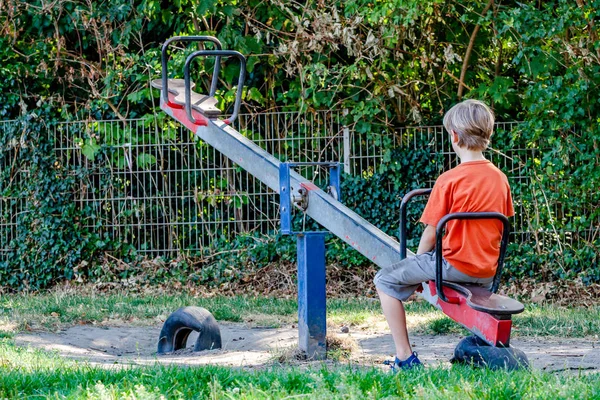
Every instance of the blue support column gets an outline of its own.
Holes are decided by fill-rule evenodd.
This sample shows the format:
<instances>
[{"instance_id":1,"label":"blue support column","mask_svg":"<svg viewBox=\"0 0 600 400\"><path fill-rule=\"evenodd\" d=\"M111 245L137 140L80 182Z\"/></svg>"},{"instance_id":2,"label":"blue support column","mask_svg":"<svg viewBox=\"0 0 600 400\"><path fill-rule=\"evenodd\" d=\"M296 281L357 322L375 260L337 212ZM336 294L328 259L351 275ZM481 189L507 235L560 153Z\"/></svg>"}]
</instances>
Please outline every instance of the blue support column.
<instances>
[{"instance_id":1,"label":"blue support column","mask_svg":"<svg viewBox=\"0 0 600 400\"><path fill-rule=\"evenodd\" d=\"M337 198L336 200L341 202L342 200L341 189L341 171L339 163L336 163L336 164L330 167L329 170L329 184L336 189L337 194Z\"/></svg>"},{"instance_id":2,"label":"blue support column","mask_svg":"<svg viewBox=\"0 0 600 400\"><path fill-rule=\"evenodd\" d=\"M299 324L299 348L306 353L309 358L322 359L326 358L326 294L325 285L326 281L325 274L325 238L326 232L306 232L297 236L298 274L298 301L299 309L298 314Z\"/></svg>"},{"instance_id":3,"label":"blue support column","mask_svg":"<svg viewBox=\"0 0 600 400\"><path fill-rule=\"evenodd\" d=\"M279 167L279 178L280 186L279 190L280 198L280 209L281 231L282 234L287 235L292 234L292 220L290 174L290 163L281 163Z\"/></svg>"}]
</instances>

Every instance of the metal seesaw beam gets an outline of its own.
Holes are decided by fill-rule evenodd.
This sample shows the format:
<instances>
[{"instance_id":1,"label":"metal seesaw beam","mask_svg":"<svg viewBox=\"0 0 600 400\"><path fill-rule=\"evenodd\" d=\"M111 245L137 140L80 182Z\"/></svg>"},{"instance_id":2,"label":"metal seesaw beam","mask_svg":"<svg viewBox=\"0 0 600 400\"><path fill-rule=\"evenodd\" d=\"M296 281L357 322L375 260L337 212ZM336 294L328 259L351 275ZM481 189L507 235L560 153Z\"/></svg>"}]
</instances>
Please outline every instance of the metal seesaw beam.
<instances>
[{"instance_id":1,"label":"metal seesaw beam","mask_svg":"<svg viewBox=\"0 0 600 400\"><path fill-rule=\"evenodd\" d=\"M304 188L308 194L308 208L304 212L332 233L340 238L381 268L387 267L399 261L399 243L388 235L319 188L296 172L292 170L290 174L290 182L293 194L300 196L299 189ZM161 109L192 131L196 136L212 146L266 185L279 194L279 171L280 161L250 140L220 120L207 120L207 126L197 125L189 121L185 110L172 108L161 99ZM196 113L196 118L203 118L200 114Z\"/></svg>"},{"instance_id":2,"label":"metal seesaw beam","mask_svg":"<svg viewBox=\"0 0 600 400\"><path fill-rule=\"evenodd\" d=\"M300 195L299 188L305 189L308 196L308 207L305 212L324 227L347 243L381 268L389 267L401 260L399 243L306 179L294 171L290 169L290 185L292 189L292 195ZM161 109L188 128L198 137L218 150L276 192L280 192L279 170L281 162L221 120L209 120L194 110L194 120L200 120L204 125L197 125L190 121L184 109L170 107L167 103L161 100ZM493 315L472 309L462 298L459 305L443 302L435 292L435 282L423 283L422 297L491 345L507 345L510 337L510 320L500 319ZM169 93L169 101L173 102L174 95ZM456 298L462 294L450 292ZM407 255L411 256L415 254L407 250ZM316 339L305 335L306 340Z\"/></svg>"},{"instance_id":3,"label":"metal seesaw beam","mask_svg":"<svg viewBox=\"0 0 600 400\"><path fill-rule=\"evenodd\" d=\"M291 199L307 197L309 205L303 204L302 210L329 231L343 240L381 268L390 267L412 253L406 250L406 231L401 231L402 246L392 238L290 168L286 169L285 179L280 175L282 163L276 158L229 126L238 114L245 71L245 58L240 53L231 51L202 51L191 54L186 60L184 71L185 103L175 99L181 89L166 91L166 68L163 69L162 84L152 85L162 90L161 109L192 131L196 136L212 146L277 193L284 193L280 207L290 207ZM324 355L326 327L325 320L325 242L323 233L308 232L298 237L299 317L300 347L309 353ZM189 69L193 58L205 56L231 56L239 58L241 66L234 112L230 118L223 121L208 117L200 113L197 107L191 107L191 85ZM423 284L422 297L491 345L508 345L511 324L510 317L492 315L469 306L468 298L450 288L441 289L441 281ZM163 48L163 66L166 61L166 44ZM403 201L404 207L410 196L406 195ZM449 291L452 301L443 294ZM287 229L282 222L283 232Z\"/></svg>"}]
</instances>

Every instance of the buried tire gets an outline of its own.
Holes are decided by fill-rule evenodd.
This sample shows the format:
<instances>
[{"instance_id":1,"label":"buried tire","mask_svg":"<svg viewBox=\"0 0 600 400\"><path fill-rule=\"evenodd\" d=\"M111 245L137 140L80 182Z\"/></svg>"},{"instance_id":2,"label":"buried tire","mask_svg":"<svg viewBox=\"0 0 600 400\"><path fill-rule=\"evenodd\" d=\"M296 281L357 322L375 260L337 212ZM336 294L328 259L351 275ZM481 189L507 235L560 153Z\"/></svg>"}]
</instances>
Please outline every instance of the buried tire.
<instances>
[{"instance_id":1,"label":"buried tire","mask_svg":"<svg viewBox=\"0 0 600 400\"><path fill-rule=\"evenodd\" d=\"M185 348L188 336L193 331L200 332L194 347L194 351L218 349L222 347L220 330L217 322L212 314L207 310L201 307L196 307L191 306L180 308L168 317L163 326L159 337L157 353L162 354L179 350Z\"/></svg>"},{"instance_id":2,"label":"buried tire","mask_svg":"<svg viewBox=\"0 0 600 400\"><path fill-rule=\"evenodd\" d=\"M495 347L490 345L476 336L470 336L461 340L455 349L454 356L451 362L456 363L468 364L479 367L485 367L496 370L501 369L512 370L529 368L529 362L527 357L523 351L512 347Z\"/></svg>"}]
</instances>

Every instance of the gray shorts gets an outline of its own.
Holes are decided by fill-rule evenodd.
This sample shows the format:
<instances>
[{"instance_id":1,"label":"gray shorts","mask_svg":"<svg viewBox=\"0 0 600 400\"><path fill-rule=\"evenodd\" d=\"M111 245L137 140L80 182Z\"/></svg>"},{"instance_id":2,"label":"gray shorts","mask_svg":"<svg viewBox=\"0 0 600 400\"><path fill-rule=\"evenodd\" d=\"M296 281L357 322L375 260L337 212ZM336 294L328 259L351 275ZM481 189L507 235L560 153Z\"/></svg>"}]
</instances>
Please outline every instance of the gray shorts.
<instances>
[{"instance_id":1,"label":"gray shorts","mask_svg":"<svg viewBox=\"0 0 600 400\"><path fill-rule=\"evenodd\" d=\"M407 258L394 265L379 270L374 279L375 286L384 293L401 301L407 300L410 296L420 285L424 281L435 280L435 253L432 251ZM492 287L493 277L485 278L478 278L467 275L457 270L444 259L443 260L442 271L443 279L447 281L462 283L471 283L478 284L488 289Z\"/></svg>"}]
</instances>

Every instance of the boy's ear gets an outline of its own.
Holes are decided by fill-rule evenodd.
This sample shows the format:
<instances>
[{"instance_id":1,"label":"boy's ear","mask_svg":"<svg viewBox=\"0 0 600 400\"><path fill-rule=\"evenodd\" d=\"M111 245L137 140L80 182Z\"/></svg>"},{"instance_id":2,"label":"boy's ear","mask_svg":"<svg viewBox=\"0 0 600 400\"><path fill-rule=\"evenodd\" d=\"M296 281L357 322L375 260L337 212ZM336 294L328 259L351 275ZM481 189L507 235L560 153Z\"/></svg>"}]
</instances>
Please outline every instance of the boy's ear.
<instances>
[{"instance_id":1,"label":"boy's ear","mask_svg":"<svg viewBox=\"0 0 600 400\"><path fill-rule=\"evenodd\" d=\"M458 135L454 130L451 130L451 139L452 143L453 143L457 144L459 140Z\"/></svg>"}]
</instances>

